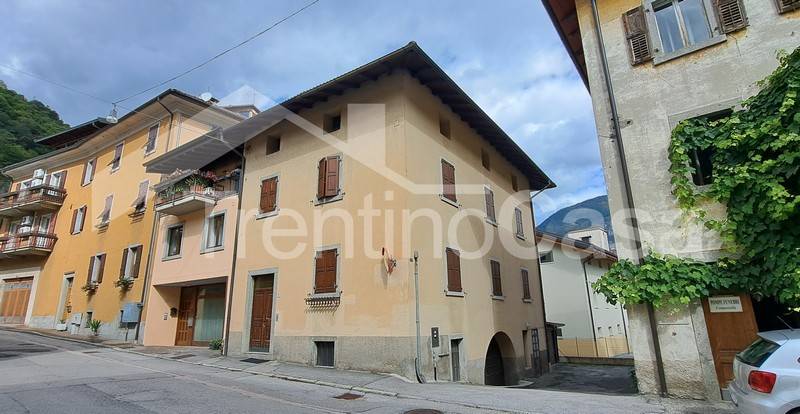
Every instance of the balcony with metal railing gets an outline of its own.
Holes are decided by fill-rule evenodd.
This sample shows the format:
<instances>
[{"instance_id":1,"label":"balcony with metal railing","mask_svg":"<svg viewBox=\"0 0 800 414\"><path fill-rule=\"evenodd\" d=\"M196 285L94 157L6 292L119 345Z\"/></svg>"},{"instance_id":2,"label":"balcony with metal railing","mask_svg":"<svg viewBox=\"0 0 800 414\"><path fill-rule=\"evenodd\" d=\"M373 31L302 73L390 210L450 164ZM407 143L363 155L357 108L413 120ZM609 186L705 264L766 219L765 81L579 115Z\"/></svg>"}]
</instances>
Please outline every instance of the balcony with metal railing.
<instances>
[{"instance_id":1,"label":"balcony with metal railing","mask_svg":"<svg viewBox=\"0 0 800 414\"><path fill-rule=\"evenodd\" d=\"M63 203L66 193L65 189L47 184L40 184L34 186L5 193L0 194L0 216L11 217L18 217L30 215L35 212L57 211Z\"/></svg>"},{"instance_id":2,"label":"balcony with metal railing","mask_svg":"<svg viewBox=\"0 0 800 414\"><path fill-rule=\"evenodd\" d=\"M155 211L165 214L178 216L193 212L214 205L220 199L237 194L239 178L239 171L237 170L226 176L218 177L212 172L207 172L196 170L177 172L165 178L153 188L156 190Z\"/></svg>"},{"instance_id":3,"label":"balcony with metal railing","mask_svg":"<svg viewBox=\"0 0 800 414\"><path fill-rule=\"evenodd\" d=\"M41 256L48 255L52 250L57 238L56 234L36 231L21 233L0 235L0 258L6 258L16 256Z\"/></svg>"}]
</instances>

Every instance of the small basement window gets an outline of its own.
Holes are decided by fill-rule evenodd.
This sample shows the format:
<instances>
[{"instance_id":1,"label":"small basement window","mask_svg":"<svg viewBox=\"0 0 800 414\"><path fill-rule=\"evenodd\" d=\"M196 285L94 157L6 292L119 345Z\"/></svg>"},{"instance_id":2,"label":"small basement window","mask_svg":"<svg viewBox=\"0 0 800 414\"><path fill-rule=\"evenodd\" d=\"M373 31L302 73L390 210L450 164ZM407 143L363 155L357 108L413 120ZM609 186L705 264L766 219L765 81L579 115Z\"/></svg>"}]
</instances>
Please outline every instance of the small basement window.
<instances>
[{"instance_id":1,"label":"small basement window","mask_svg":"<svg viewBox=\"0 0 800 414\"><path fill-rule=\"evenodd\" d=\"M266 156L280 151L281 143L281 136L268 136L266 144Z\"/></svg>"},{"instance_id":2,"label":"small basement window","mask_svg":"<svg viewBox=\"0 0 800 414\"><path fill-rule=\"evenodd\" d=\"M323 129L325 133L330 133L339 130L341 127L341 112L336 112L338 113L325 115L323 121Z\"/></svg>"},{"instance_id":3,"label":"small basement window","mask_svg":"<svg viewBox=\"0 0 800 414\"><path fill-rule=\"evenodd\" d=\"M440 115L439 122L439 126L441 135L446 136L444 137L450 138L451 136L450 121L444 117Z\"/></svg>"},{"instance_id":4,"label":"small basement window","mask_svg":"<svg viewBox=\"0 0 800 414\"><path fill-rule=\"evenodd\" d=\"M334 341L315 341L316 349L316 365L324 367L334 367Z\"/></svg>"}]
</instances>

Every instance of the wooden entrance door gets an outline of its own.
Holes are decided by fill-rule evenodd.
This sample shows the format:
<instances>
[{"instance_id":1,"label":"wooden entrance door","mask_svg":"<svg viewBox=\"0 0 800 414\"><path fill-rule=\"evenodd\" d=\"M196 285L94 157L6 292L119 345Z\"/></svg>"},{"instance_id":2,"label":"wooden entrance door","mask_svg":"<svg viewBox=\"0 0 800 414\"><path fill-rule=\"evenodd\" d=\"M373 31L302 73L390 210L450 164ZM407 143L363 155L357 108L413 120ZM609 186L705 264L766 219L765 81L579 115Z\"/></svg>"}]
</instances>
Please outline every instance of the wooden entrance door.
<instances>
[{"instance_id":1,"label":"wooden entrance door","mask_svg":"<svg viewBox=\"0 0 800 414\"><path fill-rule=\"evenodd\" d=\"M272 278L267 276L257 277L254 284L252 305L249 350L260 351L269 351L270 346L272 309L273 293Z\"/></svg>"},{"instance_id":2,"label":"wooden entrance door","mask_svg":"<svg viewBox=\"0 0 800 414\"><path fill-rule=\"evenodd\" d=\"M181 296L179 306L175 345L179 346L191 346L193 341L197 299L197 287L183 287L181 290Z\"/></svg>"},{"instance_id":3,"label":"wooden entrance door","mask_svg":"<svg viewBox=\"0 0 800 414\"><path fill-rule=\"evenodd\" d=\"M741 301L742 312L711 312L708 300L704 298L703 303L704 313L717 376L720 387L725 388L734 377L733 368L733 362L736 354L744 349L756 339L758 330L753 311L752 303L749 295L738 295Z\"/></svg>"},{"instance_id":4,"label":"wooden entrance door","mask_svg":"<svg viewBox=\"0 0 800 414\"><path fill-rule=\"evenodd\" d=\"M6 279L2 287L2 303L0 303L0 319L3 323L16 324L24 323L25 313L26 315L30 295L33 278L22 278Z\"/></svg>"}]
</instances>

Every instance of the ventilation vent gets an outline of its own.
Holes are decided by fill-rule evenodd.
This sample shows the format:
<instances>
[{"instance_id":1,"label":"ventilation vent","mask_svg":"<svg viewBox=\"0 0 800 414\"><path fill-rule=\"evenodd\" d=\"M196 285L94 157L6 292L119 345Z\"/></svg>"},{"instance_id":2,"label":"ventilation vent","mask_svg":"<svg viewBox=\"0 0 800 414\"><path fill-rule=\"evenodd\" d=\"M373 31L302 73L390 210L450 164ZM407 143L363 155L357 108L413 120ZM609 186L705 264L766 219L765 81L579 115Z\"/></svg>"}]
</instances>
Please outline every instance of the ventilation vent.
<instances>
[{"instance_id":1,"label":"ventilation vent","mask_svg":"<svg viewBox=\"0 0 800 414\"><path fill-rule=\"evenodd\" d=\"M743 4L742 4L741 0L715 0L716 9L720 26L720 30L724 33L730 33L743 28L747 26L748 23Z\"/></svg>"}]
</instances>

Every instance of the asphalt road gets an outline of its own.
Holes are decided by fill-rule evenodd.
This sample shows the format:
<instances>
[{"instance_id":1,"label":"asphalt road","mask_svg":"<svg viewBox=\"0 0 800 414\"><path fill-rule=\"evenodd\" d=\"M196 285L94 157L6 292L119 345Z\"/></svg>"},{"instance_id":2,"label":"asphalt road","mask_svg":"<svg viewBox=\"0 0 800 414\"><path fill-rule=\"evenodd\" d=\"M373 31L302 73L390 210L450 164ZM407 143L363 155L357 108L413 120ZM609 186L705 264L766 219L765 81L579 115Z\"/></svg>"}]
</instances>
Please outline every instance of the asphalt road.
<instances>
[{"instance_id":1,"label":"asphalt road","mask_svg":"<svg viewBox=\"0 0 800 414\"><path fill-rule=\"evenodd\" d=\"M210 367L182 363L24 333L0 330L0 414L29 413L78 413L82 414L149 413L328 413L358 412L363 413L402 413L414 409L436 409L444 412L463 413L487 412L465 407L425 401L368 394L352 400L335 398L343 393L341 389L289 381Z\"/></svg>"}]
</instances>

